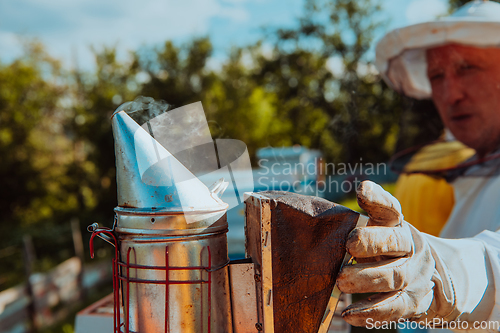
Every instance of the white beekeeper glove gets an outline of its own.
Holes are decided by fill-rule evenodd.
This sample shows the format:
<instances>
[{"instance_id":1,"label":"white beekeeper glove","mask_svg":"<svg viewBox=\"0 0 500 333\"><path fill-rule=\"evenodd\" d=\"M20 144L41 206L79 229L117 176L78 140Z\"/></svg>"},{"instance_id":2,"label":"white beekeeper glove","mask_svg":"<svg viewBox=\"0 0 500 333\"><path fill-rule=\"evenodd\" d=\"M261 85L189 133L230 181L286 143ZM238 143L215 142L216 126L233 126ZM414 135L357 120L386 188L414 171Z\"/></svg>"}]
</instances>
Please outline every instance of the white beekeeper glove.
<instances>
[{"instance_id":1,"label":"white beekeeper glove","mask_svg":"<svg viewBox=\"0 0 500 333\"><path fill-rule=\"evenodd\" d=\"M347 322L355 326L369 326L376 322L397 321L402 318L423 322L424 320L438 322L464 321L468 323L488 319L495 302L493 278L484 243L473 238L454 240L437 238L420 232L404 220L399 202L381 187L373 182L367 181L361 183L357 190L358 205L368 213L370 218L366 227L355 228L349 235L346 245L347 250L356 260L357 264L345 266L339 274L337 281L339 289L346 293L380 293L353 304L343 311L342 316Z\"/></svg>"}]
</instances>

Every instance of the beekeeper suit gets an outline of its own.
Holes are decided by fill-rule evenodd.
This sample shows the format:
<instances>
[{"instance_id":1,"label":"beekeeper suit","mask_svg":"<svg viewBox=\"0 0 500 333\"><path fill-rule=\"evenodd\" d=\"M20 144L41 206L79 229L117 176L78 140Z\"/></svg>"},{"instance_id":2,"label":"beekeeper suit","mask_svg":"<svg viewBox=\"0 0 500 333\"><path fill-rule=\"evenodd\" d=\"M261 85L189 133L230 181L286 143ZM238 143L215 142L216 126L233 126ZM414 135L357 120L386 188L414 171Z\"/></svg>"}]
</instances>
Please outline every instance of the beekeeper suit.
<instances>
[{"instance_id":1,"label":"beekeeper suit","mask_svg":"<svg viewBox=\"0 0 500 333\"><path fill-rule=\"evenodd\" d=\"M422 233L405 221L398 201L373 182L362 182L357 190L358 203L370 216L368 227L356 228L350 234L345 247L358 263L343 268L337 280L339 290L349 293L380 293L353 304L343 311L343 318L352 325L372 327L403 319L416 321L431 328L441 327L456 330L478 329L491 332L499 332L500 310L500 183L498 155L500 146L500 4L487 1L473 1L465 5L450 16L433 22L423 23L395 30L387 34L379 43L376 50L376 65L385 81L396 90L414 98L432 98L445 125L458 140L477 151L477 155L454 176L455 207L439 238Z\"/></svg>"}]
</instances>

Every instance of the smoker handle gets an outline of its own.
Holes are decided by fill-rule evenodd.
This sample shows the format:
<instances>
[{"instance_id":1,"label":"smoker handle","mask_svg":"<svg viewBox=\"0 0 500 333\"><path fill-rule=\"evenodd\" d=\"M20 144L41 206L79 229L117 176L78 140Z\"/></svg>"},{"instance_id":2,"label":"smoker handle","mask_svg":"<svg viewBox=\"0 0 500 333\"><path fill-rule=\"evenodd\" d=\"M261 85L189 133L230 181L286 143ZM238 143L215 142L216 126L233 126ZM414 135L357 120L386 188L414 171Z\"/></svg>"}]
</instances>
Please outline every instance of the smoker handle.
<instances>
[{"instance_id":1,"label":"smoker handle","mask_svg":"<svg viewBox=\"0 0 500 333\"><path fill-rule=\"evenodd\" d=\"M106 231L111 232L114 230L109 228L105 227L100 228L97 222L95 222L87 227L88 232L96 233L96 236L100 238L110 244L114 247L116 247L115 240L111 237L105 233L100 232L102 231Z\"/></svg>"}]
</instances>

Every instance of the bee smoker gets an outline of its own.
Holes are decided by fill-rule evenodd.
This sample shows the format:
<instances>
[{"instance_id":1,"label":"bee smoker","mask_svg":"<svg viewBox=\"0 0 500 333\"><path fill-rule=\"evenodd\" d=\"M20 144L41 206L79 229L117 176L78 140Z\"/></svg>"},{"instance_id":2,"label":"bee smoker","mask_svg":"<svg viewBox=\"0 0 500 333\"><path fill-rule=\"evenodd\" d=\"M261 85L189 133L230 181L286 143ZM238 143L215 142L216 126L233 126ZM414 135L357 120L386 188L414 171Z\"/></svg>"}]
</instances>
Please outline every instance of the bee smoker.
<instances>
[{"instance_id":1,"label":"bee smoker","mask_svg":"<svg viewBox=\"0 0 500 333\"><path fill-rule=\"evenodd\" d=\"M232 332L227 266L228 262L226 204L218 198L228 184L219 182L209 189L192 174L171 154L125 112L115 112L112 118L115 143L118 195L118 205L115 209L115 221L113 229L101 228L94 224L88 228L93 232L90 245L92 253L93 239L96 235L116 247L113 265L114 305L114 332Z\"/></svg>"}]
</instances>

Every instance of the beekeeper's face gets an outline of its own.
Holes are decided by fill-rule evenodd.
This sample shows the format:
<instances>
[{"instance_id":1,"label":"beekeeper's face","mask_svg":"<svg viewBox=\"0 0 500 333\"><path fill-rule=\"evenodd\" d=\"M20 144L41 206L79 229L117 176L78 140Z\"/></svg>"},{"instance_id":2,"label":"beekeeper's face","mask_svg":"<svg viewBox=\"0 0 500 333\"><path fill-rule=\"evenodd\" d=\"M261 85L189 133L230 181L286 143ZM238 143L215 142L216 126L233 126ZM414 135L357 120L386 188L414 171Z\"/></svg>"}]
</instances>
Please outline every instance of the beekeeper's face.
<instances>
[{"instance_id":1,"label":"beekeeper's face","mask_svg":"<svg viewBox=\"0 0 500 333\"><path fill-rule=\"evenodd\" d=\"M446 127L448 127L457 139L467 145L477 150L479 154L485 154L499 147L500 141L500 48L480 48L454 44L444 45L427 50L427 74L431 83L433 100Z\"/></svg>"}]
</instances>

